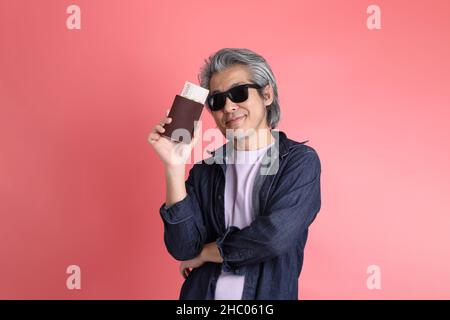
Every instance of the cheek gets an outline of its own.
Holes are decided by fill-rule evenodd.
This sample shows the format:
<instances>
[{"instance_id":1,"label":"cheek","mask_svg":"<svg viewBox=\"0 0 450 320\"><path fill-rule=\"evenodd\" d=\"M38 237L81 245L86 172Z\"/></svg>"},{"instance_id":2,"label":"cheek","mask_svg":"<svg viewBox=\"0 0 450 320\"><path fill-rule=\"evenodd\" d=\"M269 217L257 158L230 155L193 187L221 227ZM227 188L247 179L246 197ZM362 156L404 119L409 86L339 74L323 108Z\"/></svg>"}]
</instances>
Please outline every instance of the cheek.
<instances>
[{"instance_id":1,"label":"cheek","mask_svg":"<svg viewBox=\"0 0 450 320\"><path fill-rule=\"evenodd\" d=\"M254 116L252 117L258 117L265 113L265 109L264 102L260 96L256 93L254 93L248 100L246 106L245 104L245 109L248 110L249 115L250 114Z\"/></svg>"},{"instance_id":2,"label":"cheek","mask_svg":"<svg viewBox=\"0 0 450 320\"><path fill-rule=\"evenodd\" d=\"M256 100L248 101L249 103L244 106L243 104L242 108L246 110L247 118L251 120L258 121L259 121L260 118L265 116L265 108L261 100L255 99Z\"/></svg>"}]
</instances>

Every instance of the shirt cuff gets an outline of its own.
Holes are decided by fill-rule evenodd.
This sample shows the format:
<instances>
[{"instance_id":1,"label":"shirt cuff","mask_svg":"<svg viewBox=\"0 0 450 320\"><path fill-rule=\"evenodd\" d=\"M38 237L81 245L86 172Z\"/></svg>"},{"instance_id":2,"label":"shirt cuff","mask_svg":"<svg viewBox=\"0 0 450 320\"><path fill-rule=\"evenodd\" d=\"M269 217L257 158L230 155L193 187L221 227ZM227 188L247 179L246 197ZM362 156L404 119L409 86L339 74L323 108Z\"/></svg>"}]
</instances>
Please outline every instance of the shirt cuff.
<instances>
[{"instance_id":1,"label":"shirt cuff","mask_svg":"<svg viewBox=\"0 0 450 320\"><path fill-rule=\"evenodd\" d=\"M233 260L239 260L242 256L244 250L234 249L229 251L225 242L228 236L232 232L241 230L235 226L230 226L226 231L224 235L220 237L216 240L216 244L221 255L223 259L222 266L222 270L225 272L232 273L238 275L245 275L245 266L235 267L231 265Z\"/></svg>"},{"instance_id":2,"label":"shirt cuff","mask_svg":"<svg viewBox=\"0 0 450 320\"><path fill-rule=\"evenodd\" d=\"M161 205L160 210L160 215L167 223L172 224L177 224L187 220L192 217L192 209L191 198L188 193L185 198L175 203L168 206L165 203Z\"/></svg>"}]
</instances>

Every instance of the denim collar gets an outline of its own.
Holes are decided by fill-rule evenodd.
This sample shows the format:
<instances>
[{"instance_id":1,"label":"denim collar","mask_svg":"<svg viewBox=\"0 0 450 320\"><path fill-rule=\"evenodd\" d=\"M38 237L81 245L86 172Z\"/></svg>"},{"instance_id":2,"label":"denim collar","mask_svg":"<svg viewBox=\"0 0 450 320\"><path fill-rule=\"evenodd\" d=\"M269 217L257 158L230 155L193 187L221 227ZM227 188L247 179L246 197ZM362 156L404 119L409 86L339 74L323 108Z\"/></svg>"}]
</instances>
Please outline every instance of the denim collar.
<instances>
[{"instance_id":1,"label":"denim collar","mask_svg":"<svg viewBox=\"0 0 450 320\"><path fill-rule=\"evenodd\" d=\"M280 130L272 130L271 132L273 137L275 138L275 142L273 146L266 151L266 157L268 153L273 157L276 156L283 158L290 153L290 149L294 142L287 138L286 134ZM217 149L212 151L208 151L212 156L210 161L214 162L222 167L224 174L226 171L227 162L231 155L234 149L232 145L233 141L230 140L226 143ZM302 142L303 144L309 140Z\"/></svg>"},{"instance_id":2,"label":"denim collar","mask_svg":"<svg viewBox=\"0 0 450 320\"><path fill-rule=\"evenodd\" d=\"M216 163L224 163L227 157L233 150L232 145L231 147L232 141L228 141L228 142L216 149L212 151L208 151L216 161ZM286 135L283 131L277 131L278 134L274 134L274 130L270 131L276 140L278 135L279 148L281 157L283 157L289 153L289 148L288 139ZM227 152L228 150L228 155L226 154ZM274 144L277 145L277 143Z\"/></svg>"}]
</instances>

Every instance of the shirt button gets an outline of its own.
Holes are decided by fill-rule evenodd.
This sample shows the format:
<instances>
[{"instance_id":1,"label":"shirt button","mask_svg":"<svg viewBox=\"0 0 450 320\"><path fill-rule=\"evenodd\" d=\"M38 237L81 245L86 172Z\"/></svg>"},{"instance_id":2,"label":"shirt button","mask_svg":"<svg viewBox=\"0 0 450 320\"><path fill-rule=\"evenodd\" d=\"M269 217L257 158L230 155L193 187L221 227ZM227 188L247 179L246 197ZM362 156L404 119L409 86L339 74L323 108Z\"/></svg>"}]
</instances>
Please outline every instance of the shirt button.
<instances>
[{"instance_id":1,"label":"shirt button","mask_svg":"<svg viewBox=\"0 0 450 320\"><path fill-rule=\"evenodd\" d=\"M218 199L221 200L222 198L222 196L220 195L218 195Z\"/></svg>"}]
</instances>

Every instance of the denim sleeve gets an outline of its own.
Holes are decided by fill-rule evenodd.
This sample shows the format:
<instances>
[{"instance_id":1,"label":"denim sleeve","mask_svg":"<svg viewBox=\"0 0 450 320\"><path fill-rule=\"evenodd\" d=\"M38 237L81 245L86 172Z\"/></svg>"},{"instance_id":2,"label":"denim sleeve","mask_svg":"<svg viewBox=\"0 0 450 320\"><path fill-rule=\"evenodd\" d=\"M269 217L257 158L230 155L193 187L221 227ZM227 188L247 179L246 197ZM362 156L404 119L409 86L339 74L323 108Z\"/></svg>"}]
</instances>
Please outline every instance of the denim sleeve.
<instances>
[{"instance_id":1,"label":"denim sleeve","mask_svg":"<svg viewBox=\"0 0 450 320\"><path fill-rule=\"evenodd\" d=\"M258 263L272 259L285 253L300 237L314 220L321 206L320 183L321 163L315 150L293 155L287 164L267 204L264 214L259 216L248 226L241 229L235 226L230 226L222 237L216 240L219 251L223 259L223 270L241 275L246 265Z\"/></svg>"},{"instance_id":2,"label":"denim sleeve","mask_svg":"<svg viewBox=\"0 0 450 320\"><path fill-rule=\"evenodd\" d=\"M206 230L203 221L201 209L198 198L195 191L194 185L196 165L190 171L189 176L185 183L187 194L185 198L169 206L162 204L159 211L164 225L164 242L169 253L176 259L180 261L188 260L194 258L200 254L206 239Z\"/></svg>"}]
</instances>

